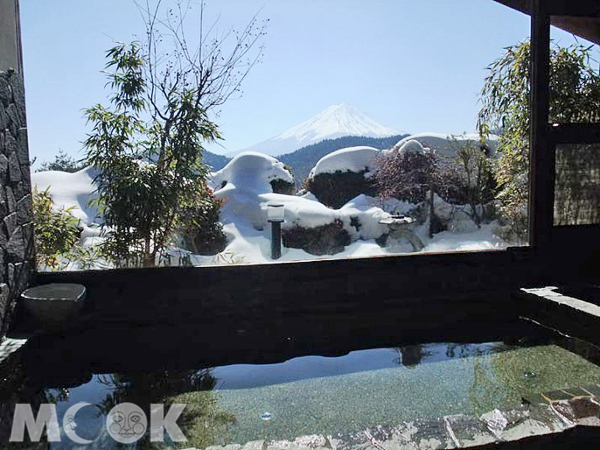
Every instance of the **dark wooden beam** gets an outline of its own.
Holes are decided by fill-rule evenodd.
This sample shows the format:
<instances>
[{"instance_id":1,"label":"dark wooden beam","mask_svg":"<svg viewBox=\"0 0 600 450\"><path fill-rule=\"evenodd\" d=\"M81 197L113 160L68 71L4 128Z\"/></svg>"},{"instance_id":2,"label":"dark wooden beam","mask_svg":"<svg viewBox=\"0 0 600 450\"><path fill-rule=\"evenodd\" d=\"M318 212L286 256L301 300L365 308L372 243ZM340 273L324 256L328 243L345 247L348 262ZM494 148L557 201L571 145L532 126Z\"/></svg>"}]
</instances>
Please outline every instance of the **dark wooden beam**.
<instances>
[{"instance_id":1,"label":"dark wooden beam","mask_svg":"<svg viewBox=\"0 0 600 450\"><path fill-rule=\"evenodd\" d=\"M596 0L547 0L544 5L546 11L550 16L551 24L566 31L577 35L597 44L600 44L600 3ZM531 15L531 2L528 0L494 0L497 2L516 10L526 14Z\"/></svg>"},{"instance_id":2,"label":"dark wooden beam","mask_svg":"<svg viewBox=\"0 0 600 450\"><path fill-rule=\"evenodd\" d=\"M584 17L600 17L600 3L596 0L546 0L544 3L544 8L548 15L553 16L557 15L561 16ZM531 15L533 1L529 0L494 0L511 8L522 12Z\"/></svg>"},{"instance_id":3,"label":"dark wooden beam","mask_svg":"<svg viewBox=\"0 0 600 450\"><path fill-rule=\"evenodd\" d=\"M531 20L531 93L530 101L531 117L530 152L530 166L529 237L530 245L536 250L543 252L549 248L553 223L553 199L554 159L549 137L549 126L548 122L549 112L550 16L545 8L547 0L531 0L532 13Z\"/></svg>"},{"instance_id":4,"label":"dark wooden beam","mask_svg":"<svg viewBox=\"0 0 600 450\"><path fill-rule=\"evenodd\" d=\"M529 0L495 0L496 2L504 5L521 12L529 15L530 13L530 9Z\"/></svg>"},{"instance_id":5,"label":"dark wooden beam","mask_svg":"<svg viewBox=\"0 0 600 450\"><path fill-rule=\"evenodd\" d=\"M589 41L600 45L600 18L579 17L561 16L552 16L551 21L552 25L579 36Z\"/></svg>"},{"instance_id":6,"label":"dark wooden beam","mask_svg":"<svg viewBox=\"0 0 600 450\"><path fill-rule=\"evenodd\" d=\"M596 0L546 0L544 6L549 15L554 16L590 17L600 17L600 3Z\"/></svg>"}]
</instances>

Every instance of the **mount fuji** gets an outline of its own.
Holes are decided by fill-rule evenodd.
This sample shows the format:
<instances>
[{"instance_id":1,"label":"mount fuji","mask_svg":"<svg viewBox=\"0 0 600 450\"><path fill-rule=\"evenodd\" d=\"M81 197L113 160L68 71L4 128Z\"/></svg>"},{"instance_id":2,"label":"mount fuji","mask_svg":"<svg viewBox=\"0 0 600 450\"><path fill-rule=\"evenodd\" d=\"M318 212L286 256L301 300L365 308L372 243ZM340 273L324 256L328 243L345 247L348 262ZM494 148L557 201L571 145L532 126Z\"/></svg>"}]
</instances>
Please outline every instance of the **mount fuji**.
<instances>
[{"instance_id":1,"label":"mount fuji","mask_svg":"<svg viewBox=\"0 0 600 450\"><path fill-rule=\"evenodd\" d=\"M244 151L252 151L264 153L274 156L278 156L289 153L306 146L320 142L326 139L334 139L345 136L386 137L401 134L397 130L381 125L364 113L349 104L338 104L331 106L304 122L272 138L233 153L235 155Z\"/></svg>"}]
</instances>

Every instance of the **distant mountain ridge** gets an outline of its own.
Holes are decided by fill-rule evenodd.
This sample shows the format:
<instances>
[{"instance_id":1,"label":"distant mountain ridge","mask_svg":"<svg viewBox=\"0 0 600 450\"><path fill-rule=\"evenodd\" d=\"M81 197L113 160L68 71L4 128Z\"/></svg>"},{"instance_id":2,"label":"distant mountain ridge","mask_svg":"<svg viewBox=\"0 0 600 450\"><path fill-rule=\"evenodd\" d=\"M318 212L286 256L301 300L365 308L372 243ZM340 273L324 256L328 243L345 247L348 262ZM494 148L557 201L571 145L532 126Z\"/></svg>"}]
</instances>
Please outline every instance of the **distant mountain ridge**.
<instances>
[{"instance_id":1,"label":"distant mountain ridge","mask_svg":"<svg viewBox=\"0 0 600 450\"><path fill-rule=\"evenodd\" d=\"M202 153L204 163L208 164L211 168L213 172L221 169L232 159L226 156L217 154L204 150Z\"/></svg>"},{"instance_id":2,"label":"distant mountain ridge","mask_svg":"<svg viewBox=\"0 0 600 450\"><path fill-rule=\"evenodd\" d=\"M339 104L331 106L307 120L270 139L235 152L229 156L233 156L244 151L254 151L264 153L273 156L279 156L293 152L309 145L317 144L322 141L350 136L380 138L399 135L398 131L380 124L366 114L347 104Z\"/></svg>"}]
</instances>

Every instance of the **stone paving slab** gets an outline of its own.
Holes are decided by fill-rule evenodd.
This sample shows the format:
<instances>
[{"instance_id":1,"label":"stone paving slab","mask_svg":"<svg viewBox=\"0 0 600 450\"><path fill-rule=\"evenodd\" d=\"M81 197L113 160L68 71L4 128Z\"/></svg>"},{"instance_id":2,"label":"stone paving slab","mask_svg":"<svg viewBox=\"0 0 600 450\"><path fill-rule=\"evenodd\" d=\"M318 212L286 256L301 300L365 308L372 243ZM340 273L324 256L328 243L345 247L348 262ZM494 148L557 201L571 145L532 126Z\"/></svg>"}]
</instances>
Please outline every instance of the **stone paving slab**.
<instances>
[{"instance_id":1,"label":"stone paving slab","mask_svg":"<svg viewBox=\"0 0 600 450\"><path fill-rule=\"evenodd\" d=\"M4 338L0 344L0 362L4 361L7 358L13 353L22 347L27 341L27 339L20 339Z\"/></svg>"},{"instance_id":2,"label":"stone paving slab","mask_svg":"<svg viewBox=\"0 0 600 450\"><path fill-rule=\"evenodd\" d=\"M570 388L566 388L562 390L572 396L571 397L571 398L580 397L590 397L590 393L583 388L581 387L568 387Z\"/></svg>"},{"instance_id":3,"label":"stone paving slab","mask_svg":"<svg viewBox=\"0 0 600 450\"><path fill-rule=\"evenodd\" d=\"M600 404L600 385L596 384L591 385L568 387L563 389L544 392L537 394L526 395L522 398L528 403L546 403L551 404L554 402L564 400L575 400L581 398L587 398L599 404Z\"/></svg>"},{"instance_id":4,"label":"stone paving slab","mask_svg":"<svg viewBox=\"0 0 600 450\"><path fill-rule=\"evenodd\" d=\"M453 441L446 433L446 427L443 418L435 418L437 419L420 420L402 423L394 428L389 440L393 448L405 448L423 450L427 450L448 449L455 448Z\"/></svg>"},{"instance_id":5,"label":"stone paving slab","mask_svg":"<svg viewBox=\"0 0 600 450\"><path fill-rule=\"evenodd\" d=\"M446 430L453 442L456 448L465 448L488 444L495 442L498 440L489 430L486 423L474 416L459 414L460 415L445 416L444 421L446 425Z\"/></svg>"},{"instance_id":6,"label":"stone paving slab","mask_svg":"<svg viewBox=\"0 0 600 450\"><path fill-rule=\"evenodd\" d=\"M549 287L527 289L522 287L521 291L528 294L531 294L544 299L582 312L600 318L600 306L573 297L567 296L557 292L558 287L548 286Z\"/></svg>"},{"instance_id":7,"label":"stone paving slab","mask_svg":"<svg viewBox=\"0 0 600 450\"><path fill-rule=\"evenodd\" d=\"M585 385L587 386L582 386L582 389L589 393L589 395L598 398L596 399L600 399L600 386L598 385Z\"/></svg>"}]
</instances>

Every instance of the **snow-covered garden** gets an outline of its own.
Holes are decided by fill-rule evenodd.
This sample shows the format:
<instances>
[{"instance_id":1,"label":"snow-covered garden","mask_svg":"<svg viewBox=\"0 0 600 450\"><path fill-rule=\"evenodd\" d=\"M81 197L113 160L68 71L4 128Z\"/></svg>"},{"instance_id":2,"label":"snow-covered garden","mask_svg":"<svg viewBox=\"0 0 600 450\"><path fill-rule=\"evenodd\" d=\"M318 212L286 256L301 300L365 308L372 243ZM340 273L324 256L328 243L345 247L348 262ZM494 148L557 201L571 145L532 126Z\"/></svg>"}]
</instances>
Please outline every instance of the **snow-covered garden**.
<instances>
[{"instance_id":1,"label":"snow-covered garden","mask_svg":"<svg viewBox=\"0 0 600 450\"><path fill-rule=\"evenodd\" d=\"M478 135L417 134L410 136L377 124L349 105L334 105L302 124L236 155L225 167L210 174L201 162L204 148L225 138L211 116L235 93L261 55L266 24L256 24L256 16L242 32L225 34L232 42L201 33L196 55L203 55L200 64L188 53L182 19L157 21L158 10L141 12L148 30L145 42L118 43L106 52L106 76L112 92L108 105L97 104L83 111L90 129L83 143L88 167L73 173L50 171L33 173L37 255L44 268L69 270L92 268L186 265L254 264L336 258L357 258L433 252L488 250L527 243L529 228L529 97L527 73L529 44L527 40L506 48L504 54L490 65L481 92L481 107L476 119ZM588 65L590 48L551 49L552 88L566 94L554 100L553 111L570 111L558 121L595 122L600 79ZM562 211L558 224L591 223L597 222L597 192L581 180L578 151L556 159L562 169L557 179L556 211ZM283 205L282 255L274 261L271 256L271 231L267 212L272 204ZM174 36L164 48L161 44L163 33ZM305 150L294 166L289 156ZM344 144L332 146L336 139L344 139ZM292 170L304 179L293 180ZM257 55L243 63L249 52Z\"/></svg>"},{"instance_id":2,"label":"snow-covered garden","mask_svg":"<svg viewBox=\"0 0 600 450\"><path fill-rule=\"evenodd\" d=\"M206 265L245 264L302 261L328 258L357 258L412 253L416 251L405 238L395 239L386 221L392 216L403 215L415 219L410 230L425 245L421 252L471 251L503 248L506 244L493 234L498 225L492 213L485 213L487 205L476 205L481 221L474 220L472 206L447 202L436 193L420 202L412 202L388 196L378 196L375 187L376 175L386 155L431 152L425 145L430 145L437 155L449 161L457 159L456 151L461 145L477 142L475 136L449 136L438 134L421 134L404 139L391 149L381 151L371 147L350 147L333 152L319 160L311 172L306 187L319 177L335 176L343 181L346 175L362 181L372 188L347 191L353 196L336 208L319 201L319 193L305 190L290 194L294 181L291 173L276 158L257 152L245 152L238 155L223 168L209 175L209 187L222 205L219 216L226 239L225 249L213 255L199 255L192 252L176 233L165 253L157 257L157 265ZM83 266L87 268L110 268L112 263L93 250L103 241L107 228L96 204L97 188L94 182L97 172L93 167L89 167L74 173L50 171L32 173L32 183L38 191L48 190L56 209L67 209L72 216L79 220L80 236L78 245L96 258ZM283 245L281 258L274 261L271 257L271 228L266 216L269 204L284 204L284 221L282 225ZM63 259L59 267L64 270L82 269L82 262ZM431 211L438 225L435 233L431 234ZM328 190L340 190L342 199L345 187L333 184ZM492 157L496 142L492 137L489 141L489 152ZM430 204L433 197L433 209Z\"/></svg>"}]
</instances>

